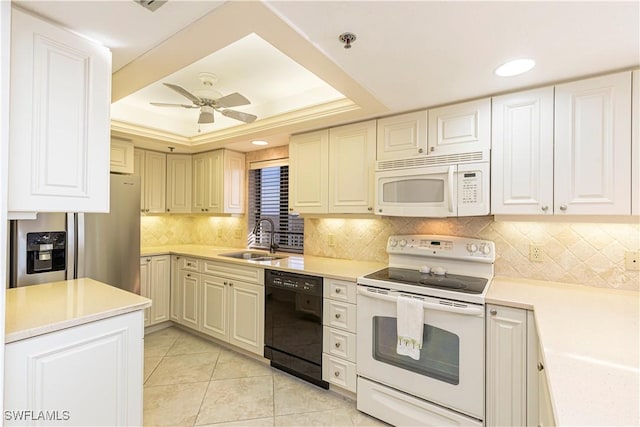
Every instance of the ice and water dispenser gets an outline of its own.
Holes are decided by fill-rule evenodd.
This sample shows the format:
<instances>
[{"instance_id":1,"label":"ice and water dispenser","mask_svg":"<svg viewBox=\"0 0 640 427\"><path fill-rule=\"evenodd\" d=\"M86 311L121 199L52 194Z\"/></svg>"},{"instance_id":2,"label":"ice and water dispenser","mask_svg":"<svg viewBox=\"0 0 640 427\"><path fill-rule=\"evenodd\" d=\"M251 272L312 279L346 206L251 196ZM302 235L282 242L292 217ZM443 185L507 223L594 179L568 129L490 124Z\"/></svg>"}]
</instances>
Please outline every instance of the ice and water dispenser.
<instances>
[{"instance_id":1,"label":"ice and water dispenser","mask_svg":"<svg viewBox=\"0 0 640 427\"><path fill-rule=\"evenodd\" d=\"M41 273L65 270L66 266L66 232L31 232L26 234L26 261L26 273L29 274Z\"/></svg>"}]
</instances>

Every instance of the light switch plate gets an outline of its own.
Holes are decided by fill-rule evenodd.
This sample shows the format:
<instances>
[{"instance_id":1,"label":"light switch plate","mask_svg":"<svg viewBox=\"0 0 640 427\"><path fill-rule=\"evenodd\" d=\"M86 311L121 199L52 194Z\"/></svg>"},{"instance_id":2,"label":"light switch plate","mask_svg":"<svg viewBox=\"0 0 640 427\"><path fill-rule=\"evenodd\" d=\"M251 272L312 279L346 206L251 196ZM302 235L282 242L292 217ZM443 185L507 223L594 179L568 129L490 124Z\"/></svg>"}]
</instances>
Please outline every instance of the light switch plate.
<instances>
[{"instance_id":1,"label":"light switch plate","mask_svg":"<svg viewBox=\"0 0 640 427\"><path fill-rule=\"evenodd\" d=\"M625 269L631 271L640 271L640 251L625 251Z\"/></svg>"}]
</instances>

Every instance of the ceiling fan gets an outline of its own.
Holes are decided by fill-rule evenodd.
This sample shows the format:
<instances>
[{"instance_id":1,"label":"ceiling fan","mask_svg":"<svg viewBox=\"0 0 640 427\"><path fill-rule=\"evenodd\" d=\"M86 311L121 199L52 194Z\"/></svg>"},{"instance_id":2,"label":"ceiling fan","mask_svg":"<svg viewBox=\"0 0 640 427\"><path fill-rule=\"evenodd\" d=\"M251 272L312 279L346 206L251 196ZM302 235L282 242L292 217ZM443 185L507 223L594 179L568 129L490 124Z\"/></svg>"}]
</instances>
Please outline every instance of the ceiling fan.
<instances>
[{"instance_id":1,"label":"ceiling fan","mask_svg":"<svg viewBox=\"0 0 640 427\"><path fill-rule=\"evenodd\" d=\"M150 102L151 105L163 107L181 107L190 109L195 108L200 108L200 114L197 123L202 124L214 123L214 111L217 111L223 115L246 123L251 123L257 119L257 116L228 108L251 104L250 101L245 97L237 92L224 96L212 87L217 80L216 76L210 73L200 73L199 77L205 88L190 92L180 86L168 83L162 83L166 86L190 100L193 104L176 104L172 103Z\"/></svg>"}]
</instances>

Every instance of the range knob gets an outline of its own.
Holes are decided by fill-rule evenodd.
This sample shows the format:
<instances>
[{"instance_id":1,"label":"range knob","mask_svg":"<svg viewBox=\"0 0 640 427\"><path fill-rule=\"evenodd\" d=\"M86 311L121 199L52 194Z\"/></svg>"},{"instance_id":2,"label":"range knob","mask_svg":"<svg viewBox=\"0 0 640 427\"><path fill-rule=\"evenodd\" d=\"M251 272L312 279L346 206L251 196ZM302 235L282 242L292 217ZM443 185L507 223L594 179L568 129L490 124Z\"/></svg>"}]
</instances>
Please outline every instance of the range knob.
<instances>
[{"instance_id":1,"label":"range knob","mask_svg":"<svg viewBox=\"0 0 640 427\"><path fill-rule=\"evenodd\" d=\"M435 267L431 269L431 273L435 275L442 276L443 276L446 274L446 270L442 267Z\"/></svg>"},{"instance_id":2,"label":"range knob","mask_svg":"<svg viewBox=\"0 0 640 427\"><path fill-rule=\"evenodd\" d=\"M408 242L404 239L401 239L399 242L399 246L403 248L406 247L407 243Z\"/></svg>"},{"instance_id":3,"label":"range knob","mask_svg":"<svg viewBox=\"0 0 640 427\"><path fill-rule=\"evenodd\" d=\"M472 243L468 244L467 243L467 248L468 252L473 253L474 253L478 250L478 246L476 244Z\"/></svg>"},{"instance_id":4,"label":"range knob","mask_svg":"<svg viewBox=\"0 0 640 427\"><path fill-rule=\"evenodd\" d=\"M490 245L488 245L484 244L480 246L480 252L483 254L487 255L491 253L491 249Z\"/></svg>"},{"instance_id":5,"label":"range knob","mask_svg":"<svg viewBox=\"0 0 640 427\"><path fill-rule=\"evenodd\" d=\"M390 239L389 244L390 247L396 247L398 245L398 241L394 239Z\"/></svg>"}]
</instances>

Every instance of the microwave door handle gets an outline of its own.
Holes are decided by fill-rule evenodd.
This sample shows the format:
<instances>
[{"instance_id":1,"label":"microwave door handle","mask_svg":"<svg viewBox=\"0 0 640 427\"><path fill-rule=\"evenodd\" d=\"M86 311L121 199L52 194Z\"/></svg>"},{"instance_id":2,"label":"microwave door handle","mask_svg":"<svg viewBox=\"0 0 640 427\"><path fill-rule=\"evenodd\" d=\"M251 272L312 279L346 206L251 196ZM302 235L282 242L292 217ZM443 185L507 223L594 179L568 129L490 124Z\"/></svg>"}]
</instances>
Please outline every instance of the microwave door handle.
<instances>
[{"instance_id":1,"label":"microwave door handle","mask_svg":"<svg viewBox=\"0 0 640 427\"><path fill-rule=\"evenodd\" d=\"M450 165L448 169L448 203L448 209L450 213L454 212L453 206L454 186L454 166Z\"/></svg>"},{"instance_id":2,"label":"microwave door handle","mask_svg":"<svg viewBox=\"0 0 640 427\"><path fill-rule=\"evenodd\" d=\"M457 307L428 302L423 302L423 307L426 309L449 312L459 314L477 316L483 316L484 313L482 307ZM358 286L358 294L371 298L389 302L396 303L398 297L379 293L360 286Z\"/></svg>"}]
</instances>

